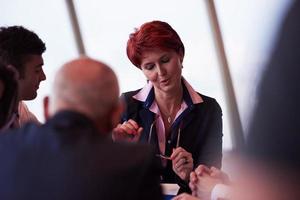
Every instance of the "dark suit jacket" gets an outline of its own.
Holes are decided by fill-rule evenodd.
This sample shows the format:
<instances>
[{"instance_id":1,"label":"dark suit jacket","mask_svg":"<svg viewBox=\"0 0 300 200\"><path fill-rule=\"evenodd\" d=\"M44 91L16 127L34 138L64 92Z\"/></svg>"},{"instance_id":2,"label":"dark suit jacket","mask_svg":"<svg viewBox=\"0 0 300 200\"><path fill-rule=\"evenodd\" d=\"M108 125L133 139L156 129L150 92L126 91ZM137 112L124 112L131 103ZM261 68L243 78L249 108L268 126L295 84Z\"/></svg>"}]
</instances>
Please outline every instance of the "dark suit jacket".
<instances>
[{"instance_id":1,"label":"dark suit jacket","mask_svg":"<svg viewBox=\"0 0 300 200\"><path fill-rule=\"evenodd\" d=\"M278 40L265 71L258 89L258 101L255 109L253 113L253 118L250 124L247 140L246 153L261 160L275 162L280 165L284 164L299 170L300 168L300 105L300 1L295 1L288 13L282 25Z\"/></svg>"},{"instance_id":2,"label":"dark suit jacket","mask_svg":"<svg viewBox=\"0 0 300 200\"><path fill-rule=\"evenodd\" d=\"M106 138L96 130L92 122L84 116L78 113L66 111L57 114L44 125L40 126L32 124L28 124L22 129L0 134L0 199L5 200L23 199L26 200L55 200L60 199L65 200L124 199L130 200L161 199L162 197L159 182L158 166L155 163L153 151L147 146L127 144L117 144Z\"/></svg>"},{"instance_id":3,"label":"dark suit jacket","mask_svg":"<svg viewBox=\"0 0 300 200\"><path fill-rule=\"evenodd\" d=\"M188 108L176 120L172 126L172 132L166 140L166 155L171 155L173 147L176 148L178 130L179 126L181 130L180 142L180 146L192 154L194 162L194 167L197 167L200 163L209 166L221 167L222 151L222 111L215 99L202 95L203 102L198 104L193 104L185 88L184 89L184 98L188 105ZM149 137L150 127L153 122L155 115L148 109L151 105L148 101L142 102L131 97L140 91L139 90L125 93L120 97L125 101L126 110L123 116L123 121L130 119L134 119L144 129L139 140L143 143L147 143ZM167 165L162 172L162 182L169 183L178 183L181 187L180 192L190 192L189 188L187 183L183 181L176 175L172 169L172 165L171 161L168 161ZM159 148L156 130L154 127L151 137L151 142L156 149L156 152L159 153Z\"/></svg>"}]
</instances>

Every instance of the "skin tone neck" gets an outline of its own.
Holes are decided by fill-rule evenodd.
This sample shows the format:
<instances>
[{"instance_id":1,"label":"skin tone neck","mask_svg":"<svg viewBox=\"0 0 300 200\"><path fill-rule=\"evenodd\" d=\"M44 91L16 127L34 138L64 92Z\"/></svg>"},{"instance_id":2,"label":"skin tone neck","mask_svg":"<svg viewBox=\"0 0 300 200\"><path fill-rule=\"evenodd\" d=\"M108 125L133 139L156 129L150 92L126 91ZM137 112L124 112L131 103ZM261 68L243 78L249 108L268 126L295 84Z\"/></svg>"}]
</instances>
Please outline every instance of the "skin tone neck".
<instances>
[{"instance_id":1,"label":"skin tone neck","mask_svg":"<svg viewBox=\"0 0 300 200\"><path fill-rule=\"evenodd\" d=\"M183 89L181 83L175 88L175 89L169 92L165 92L155 88L155 99L159 107L162 111L166 111L167 113L171 113L175 112L175 115L179 109L180 104L181 105L183 93ZM175 111L176 109L176 113Z\"/></svg>"},{"instance_id":2,"label":"skin tone neck","mask_svg":"<svg viewBox=\"0 0 300 200\"><path fill-rule=\"evenodd\" d=\"M167 133L169 133L171 128L172 122L173 122L175 118L177 113L181 107L182 98L183 94L183 90L182 86L180 81L180 83L177 88L168 93L155 88L154 87L155 93L155 99L157 103L161 113L164 124L166 134Z\"/></svg>"}]
</instances>

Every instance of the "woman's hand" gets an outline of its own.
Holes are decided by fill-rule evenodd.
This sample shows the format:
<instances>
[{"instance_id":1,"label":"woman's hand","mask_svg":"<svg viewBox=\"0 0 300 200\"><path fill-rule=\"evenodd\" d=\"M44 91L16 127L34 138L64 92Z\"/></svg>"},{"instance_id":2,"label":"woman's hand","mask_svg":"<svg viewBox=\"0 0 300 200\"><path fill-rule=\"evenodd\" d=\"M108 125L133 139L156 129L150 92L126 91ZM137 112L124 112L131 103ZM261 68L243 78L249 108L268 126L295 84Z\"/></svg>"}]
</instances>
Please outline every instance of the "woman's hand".
<instances>
[{"instance_id":1,"label":"woman's hand","mask_svg":"<svg viewBox=\"0 0 300 200\"><path fill-rule=\"evenodd\" d=\"M123 124L118 124L116 128L113 129L112 133L112 137L114 141L120 141L137 142L139 139L143 128L138 125L134 120L130 119L130 120L123 122Z\"/></svg>"},{"instance_id":2,"label":"woman's hand","mask_svg":"<svg viewBox=\"0 0 300 200\"><path fill-rule=\"evenodd\" d=\"M184 149L181 147L177 147L179 148L174 149L172 154L171 157L173 170L181 179L187 181L188 183L190 173L193 169L193 161L192 154L188 152Z\"/></svg>"}]
</instances>

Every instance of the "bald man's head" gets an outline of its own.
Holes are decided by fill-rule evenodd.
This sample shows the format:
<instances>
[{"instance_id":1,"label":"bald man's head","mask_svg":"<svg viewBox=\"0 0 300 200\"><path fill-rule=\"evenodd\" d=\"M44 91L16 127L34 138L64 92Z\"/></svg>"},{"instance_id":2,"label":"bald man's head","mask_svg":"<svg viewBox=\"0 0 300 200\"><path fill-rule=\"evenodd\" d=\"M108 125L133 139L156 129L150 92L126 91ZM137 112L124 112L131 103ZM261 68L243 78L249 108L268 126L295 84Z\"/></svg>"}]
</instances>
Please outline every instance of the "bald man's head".
<instances>
[{"instance_id":1,"label":"bald man's head","mask_svg":"<svg viewBox=\"0 0 300 200\"><path fill-rule=\"evenodd\" d=\"M84 114L92 119L91 120L104 122L110 118L113 111L118 105L119 91L117 77L111 68L100 62L86 57L73 60L67 63L58 71L54 81L54 86L49 105L49 114L50 116L62 110L73 110Z\"/></svg>"}]
</instances>

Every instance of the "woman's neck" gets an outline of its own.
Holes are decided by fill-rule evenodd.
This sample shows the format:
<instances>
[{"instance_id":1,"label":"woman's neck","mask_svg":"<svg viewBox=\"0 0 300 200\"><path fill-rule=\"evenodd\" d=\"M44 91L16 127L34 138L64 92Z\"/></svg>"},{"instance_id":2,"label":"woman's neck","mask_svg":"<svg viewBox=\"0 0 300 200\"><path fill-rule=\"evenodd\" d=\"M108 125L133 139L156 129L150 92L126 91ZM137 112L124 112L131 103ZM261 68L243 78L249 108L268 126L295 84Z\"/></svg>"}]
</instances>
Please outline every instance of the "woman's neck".
<instances>
[{"instance_id":1,"label":"woman's neck","mask_svg":"<svg viewBox=\"0 0 300 200\"><path fill-rule=\"evenodd\" d=\"M182 102L183 92L183 88L181 84L180 85L178 88L179 89L173 90L173 91L169 93L161 91L155 91L155 99L161 112L167 115L173 115L174 113L176 114L179 109Z\"/></svg>"}]
</instances>

